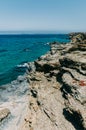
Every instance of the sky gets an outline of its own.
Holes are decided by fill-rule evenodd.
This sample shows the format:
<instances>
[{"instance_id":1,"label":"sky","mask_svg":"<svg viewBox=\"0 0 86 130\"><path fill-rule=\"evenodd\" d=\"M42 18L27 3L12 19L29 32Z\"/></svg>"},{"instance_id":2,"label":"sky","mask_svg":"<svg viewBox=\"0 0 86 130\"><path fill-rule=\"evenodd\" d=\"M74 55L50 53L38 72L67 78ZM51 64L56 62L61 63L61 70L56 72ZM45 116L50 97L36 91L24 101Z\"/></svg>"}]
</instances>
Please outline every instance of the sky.
<instances>
[{"instance_id":1,"label":"sky","mask_svg":"<svg viewBox=\"0 0 86 130\"><path fill-rule=\"evenodd\" d=\"M65 32L78 31L82 31L86 32L86 0L0 0L0 31L17 31L42 32Z\"/></svg>"}]
</instances>

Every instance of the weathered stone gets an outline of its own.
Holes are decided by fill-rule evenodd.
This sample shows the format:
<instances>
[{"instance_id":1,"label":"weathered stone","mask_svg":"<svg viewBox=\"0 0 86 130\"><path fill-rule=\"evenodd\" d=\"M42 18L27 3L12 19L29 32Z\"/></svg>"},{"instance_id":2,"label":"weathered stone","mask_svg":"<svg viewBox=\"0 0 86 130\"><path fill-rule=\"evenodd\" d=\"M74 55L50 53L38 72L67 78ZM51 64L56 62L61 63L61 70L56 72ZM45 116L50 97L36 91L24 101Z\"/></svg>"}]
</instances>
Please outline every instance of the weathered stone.
<instances>
[{"instance_id":1,"label":"weathered stone","mask_svg":"<svg viewBox=\"0 0 86 130\"><path fill-rule=\"evenodd\" d=\"M9 116L10 112L10 110L6 108L2 109L0 111L0 122L7 118Z\"/></svg>"},{"instance_id":2,"label":"weathered stone","mask_svg":"<svg viewBox=\"0 0 86 130\"><path fill-rule=\"evenodd\" d=\"M30 80L29 89L29 103L27 119L26 117L22 128L19 130L72 130L82 130L86 129L86 77L86 44L86 34L80 33L79 34L75 33L76 34L71 34L71 38L72 38L71 42L66 44L60 44L56 42L50 44L51 48L49 52L45 55L40 57L39 59L34 62L34 67L31 67L31 64L28 78Z\"/></svg>"},{"instance_id":3,"label":"weathered stone","mask_svg":"<svg viewBox=\"0 0 86 130\"><path fill-rule=\"evenodd\" d=\"M55 62L51 61L53 62L40 61L35 61L36 70L39 71L45 72L46 73L59 68L60 66L59 62L53 61Z\"/></svg>"},{"instance_id":4,"label":"weathered stone","mask_svg":"<svg viewBox=\"0 0 86 130\"><path fill-rule=\"evenodd\" d=\"M68 95L67 99L65 103L66 107L65 110L67 113L64 114L67 114L68 113L68 116L71 116L72 120L72 123L74 121L77 125L79 122L79 126L82 127L80 128L85 130L86 128L86 106L84 106L77 101L72 97Z\"/></svg>"}]
</instances>

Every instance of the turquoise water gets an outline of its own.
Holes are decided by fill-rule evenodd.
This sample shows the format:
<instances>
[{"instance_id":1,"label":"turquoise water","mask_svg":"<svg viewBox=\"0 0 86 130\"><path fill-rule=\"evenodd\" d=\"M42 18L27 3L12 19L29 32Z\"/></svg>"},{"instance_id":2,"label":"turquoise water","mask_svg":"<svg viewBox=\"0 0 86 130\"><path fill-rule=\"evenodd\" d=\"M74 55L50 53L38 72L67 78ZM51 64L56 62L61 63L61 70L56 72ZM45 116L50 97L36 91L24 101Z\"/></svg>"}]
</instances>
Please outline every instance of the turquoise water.
<instances>
[{"instance_id":1,"label":"turquoise water","mask_svg":"<svg viewBox=\"0 0 86 130\"><path fill-rule=\"evenodd\" d=\"M18 75L21 75L25 73L25 69L23 66L22 68L16 67L19 65L24 63L33 61L37 59L40 56L46 53L50 48L48 44L47 43L55 41L64 42L69 42L68 35L0 35L0 85L5 84L12 81L12 80L16 79Z\"/></svg>"}]
</instances>

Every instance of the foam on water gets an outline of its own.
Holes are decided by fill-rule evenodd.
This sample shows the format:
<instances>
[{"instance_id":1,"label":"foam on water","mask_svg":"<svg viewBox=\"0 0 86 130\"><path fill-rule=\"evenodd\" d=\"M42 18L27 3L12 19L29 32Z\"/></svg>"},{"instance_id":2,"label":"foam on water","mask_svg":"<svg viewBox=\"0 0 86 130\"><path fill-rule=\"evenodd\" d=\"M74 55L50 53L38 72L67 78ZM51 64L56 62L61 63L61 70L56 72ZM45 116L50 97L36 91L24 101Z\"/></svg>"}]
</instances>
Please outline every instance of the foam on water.
<instances>
[{"instance_id":1,"label":"foam on water","mask_svg":"<svg viewBox=\"0 0 86 130\"><path fill-rule=\"evenodd\" d=\"M28 95L29 89L28 84L25 77L23 76L19 78L22 78L22 82L20 84L19 79L16 80L7 85L2 87L1 89L0 87L0 109L8 108L9 109L11 113L8 118L7 118L4 120L3 121L0 125L0 130L17 130L22 127L22 124L27 113L28 105Z\"/></svg>"}]
</instances>

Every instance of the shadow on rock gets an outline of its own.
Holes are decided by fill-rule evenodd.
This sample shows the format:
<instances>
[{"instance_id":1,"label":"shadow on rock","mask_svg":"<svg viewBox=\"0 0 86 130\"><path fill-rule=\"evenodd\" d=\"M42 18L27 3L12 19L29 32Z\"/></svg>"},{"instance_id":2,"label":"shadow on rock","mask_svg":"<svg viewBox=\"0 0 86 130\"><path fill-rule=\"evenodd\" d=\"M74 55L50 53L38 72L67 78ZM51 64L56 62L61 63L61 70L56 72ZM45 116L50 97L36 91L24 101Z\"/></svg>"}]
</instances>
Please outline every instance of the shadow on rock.
<instances>
[{"instance_id":1,"label":"shadow on rock","mask_svg":"<svg viewBox=\"0 0 86 130\"><path fill-rule=\"evenodd\" d=\"M66 119L70 122L71 122L73 126L74 126L76 130L85 130L82 125L80 119L81 119L79 115L75 112L71 113L69 111L68 112L66 108L63 109L63 114Z\"/></svg>"}]
</instances>

